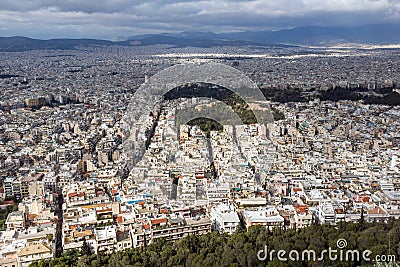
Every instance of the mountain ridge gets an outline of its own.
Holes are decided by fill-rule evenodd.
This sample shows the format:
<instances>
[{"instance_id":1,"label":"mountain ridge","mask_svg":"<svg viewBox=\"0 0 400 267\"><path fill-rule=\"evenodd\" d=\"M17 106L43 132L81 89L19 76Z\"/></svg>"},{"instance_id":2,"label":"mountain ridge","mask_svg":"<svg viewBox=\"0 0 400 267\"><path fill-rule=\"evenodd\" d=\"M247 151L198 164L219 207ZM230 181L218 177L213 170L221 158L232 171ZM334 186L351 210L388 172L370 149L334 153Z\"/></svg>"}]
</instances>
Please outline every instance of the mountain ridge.
<instances>
[{"instance_id":1,"label":"mountain ridge","mask_svg":"<svg viewBox=\"0 0 400 267\"><path fill-rule=\"evenodd\" d=\"M299 27L274 31L270 30L256 31L228 32L222 33L189 31L177 33L166 33L138 35L129 37L122 41L115 41L85 38L77 39L69 39L65 38L44 40L19 36L7 37L0 37L0 51L5 52L12 52L33 50L54 49L74 49L80 46L107 46L118 45L127 46L168 45L175 47L201 47L205 48L209 47L226 46L263 46L265 47L285 44L290 45L333 45L347 43L374 44L400 44L400 25L394 24L380 24L376 25L372 25L352 27L327 27L311 26Z\"/></svg>"}]
</instances>

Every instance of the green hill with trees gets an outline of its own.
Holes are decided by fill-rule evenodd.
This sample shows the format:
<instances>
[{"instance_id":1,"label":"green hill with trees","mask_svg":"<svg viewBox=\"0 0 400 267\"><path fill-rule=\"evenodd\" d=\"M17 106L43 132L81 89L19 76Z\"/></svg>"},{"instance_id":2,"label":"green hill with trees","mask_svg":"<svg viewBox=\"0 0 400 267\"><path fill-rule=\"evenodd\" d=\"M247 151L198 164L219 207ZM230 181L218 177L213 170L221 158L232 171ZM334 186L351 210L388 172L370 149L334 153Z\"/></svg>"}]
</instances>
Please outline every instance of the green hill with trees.
<instances>
[{"instance_id":1,"label":"green hill with trees","mask_svg":"<svg viewBox=\"0 0 400 267\"><path fill-rule=\"evenodd\" d=\"M288 252L295 250L299 251L308 250L315 250L318 258L324 248L338 249L336 243L339 238L347 240L347 246L342 250L359 250L361 255L362 251L371 250L370 260L375 259L375 255L394 255L398 261L400 257L400 220L391 220L387 223L342 223L336 226L324 225L313 225L307 228L294 230L287 230L276 228L272 231L260 226L249 227L248 231L242 228L234 234L229 236L215 232L209 234L198 236L191 235L175 242L166 241L158 239L146 247L133 248L122 252L117 252L110 255L99 255L93 254L84 246L81 252L75 251L66 252L59 257L50 261L42 261L34 263L31 267L59 267L74 266L87 267L107 266L112 267L149 266L374 266L375 262L363 261L361 256L359 261L351 261L350 256L348 261L330 261L326 253L322 261L293 261L281 262L276 257L271 261L260 261L257 257L257 253L267 245L269 251L273 250L277 251L282 249Z\"/></svg>"}]
</instances>

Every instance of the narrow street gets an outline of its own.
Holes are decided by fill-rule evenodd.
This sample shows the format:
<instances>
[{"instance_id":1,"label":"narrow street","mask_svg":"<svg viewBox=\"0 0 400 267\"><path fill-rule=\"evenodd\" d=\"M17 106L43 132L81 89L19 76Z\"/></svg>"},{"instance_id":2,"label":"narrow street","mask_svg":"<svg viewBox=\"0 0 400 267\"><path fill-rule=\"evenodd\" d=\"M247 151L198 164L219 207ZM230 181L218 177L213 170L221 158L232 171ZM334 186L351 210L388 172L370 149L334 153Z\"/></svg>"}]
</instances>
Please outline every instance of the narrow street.
<instances>
[{"instance_id":1,"label":"narrow street","mask_svg":"<svg viewBox=\"0 0 400 267\"><path fill-rule=\"evenodd\" d=\"M62 207L63 203L63 196L61 192L59 192L58 195L56 208L55 212L58 218L56 229L55 245L56 247L56 257L60 256L61 255L63 251L62 244L62 233L63 215L63 211Z\"/></svg>"}]
</instances>

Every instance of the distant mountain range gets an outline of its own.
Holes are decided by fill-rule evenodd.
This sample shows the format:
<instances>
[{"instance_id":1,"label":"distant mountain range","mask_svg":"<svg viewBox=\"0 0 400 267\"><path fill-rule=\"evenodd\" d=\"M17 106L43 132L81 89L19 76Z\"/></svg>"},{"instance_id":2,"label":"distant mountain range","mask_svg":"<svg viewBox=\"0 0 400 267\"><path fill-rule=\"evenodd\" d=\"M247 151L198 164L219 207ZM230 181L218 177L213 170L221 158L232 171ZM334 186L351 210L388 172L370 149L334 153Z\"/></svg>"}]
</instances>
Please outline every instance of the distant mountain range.
<instances>
[{"instance_id":1,"label":"distant mountain range","mask_svg":"<svg viewBox=\"0 0 400 267\"><path fill-rule=\"evenodd\" d=\"M110 41L103 40L89 39L58 39L42 40L29 38L25 37L18 37L0 37L0 51L7 52L12 52L32 50L41 50L64 49L73 49L78 46L85 46L114 45L114 42Z\"/></svg>"},{"instance_id":2,"label":"distant mountain range","mask_svg":"<svg viewBox=\"0 0 400 267\"><path fill-rule=\"evenodd\" d=\"M249 45L258 46L277 46L277 44L306 45L331 45L343 43L378 44L400 44L400 25L390 24L383 24L381 25L374 25L354 27L302 27L273 31L269 30L265 31L254 31L223 33L203 32L188 32L174 33L152 34L132 36L123 41L112 41L92 39L59 39L41 40L22 37L0 37L0 51L20 51L44 49L73 49L79 46L110 46L114 45L133 46L141 46L162 44L177 47L189 47L243 46Z\"/></svg>"},{"instance_id":3,"label":"distant mountain range","mask_svg":"<svg viewBox=\"0 0 400 267\"><path fill-rule=\"evenodd\" d=\"M377 44L400 44L400 25L390 24L382 24L380 25L374 25L354 27L317 27L313 26L273 31L269 30L265 31L250 31L242 32L222 33L218 34L211 32L184 32L176 34L166 34L142 35L130 37L129 39L144 40L156 37L170 37L200 40L241 40L263 45L278 44L311 45L328 45L344 43Z\"/></svg>"}]
</instances>

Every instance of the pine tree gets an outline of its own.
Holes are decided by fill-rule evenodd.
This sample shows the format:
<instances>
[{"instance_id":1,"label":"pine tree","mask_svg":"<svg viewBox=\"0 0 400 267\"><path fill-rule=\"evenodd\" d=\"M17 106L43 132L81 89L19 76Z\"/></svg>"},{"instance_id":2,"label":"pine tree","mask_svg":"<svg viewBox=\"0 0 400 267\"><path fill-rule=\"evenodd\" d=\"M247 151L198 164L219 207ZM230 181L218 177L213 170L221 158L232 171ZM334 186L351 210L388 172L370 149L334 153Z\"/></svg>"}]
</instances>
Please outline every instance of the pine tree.
<instances>
[{"instance_id":1,"label":"pine tree","mask_svg":"<svg viewBox=\"0 0 400 267\"><path fill-rule=\"evenodd\" d=\"M82 255L88 255L88 256L92 254L91 248L87 242L86 241L85 239L82 245L81 250Z\"/></svg>"}]
</instances>

